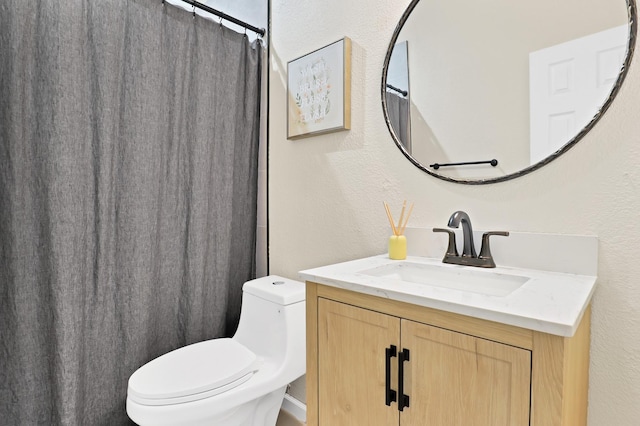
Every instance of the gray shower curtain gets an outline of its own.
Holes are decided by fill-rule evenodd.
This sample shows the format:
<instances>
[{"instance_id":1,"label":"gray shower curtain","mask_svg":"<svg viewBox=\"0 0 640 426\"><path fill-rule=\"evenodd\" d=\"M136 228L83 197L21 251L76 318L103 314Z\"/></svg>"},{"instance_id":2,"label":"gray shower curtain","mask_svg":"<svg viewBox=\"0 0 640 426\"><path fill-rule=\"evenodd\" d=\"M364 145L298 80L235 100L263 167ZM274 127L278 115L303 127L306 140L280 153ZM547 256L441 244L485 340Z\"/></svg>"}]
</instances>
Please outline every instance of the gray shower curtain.
<instances>
[{"instance_id":1,"label":"gray shower curtain","mask_svg":"<svg viewBox=\"0 0 640 426\"><path fill-rule=\"evenodd\" d=\"M240 34L158 0L0 0L0 425L126 425L125 402L128 376L137 368L162 353L196 341L232 334L239 316L242 283L254 276L261 47Z\"/></svg>"},{"instance_id":2,"label":"gray shower curtain","mask_svg":"<svg viewBox=\"0 0 640 426\"><path fill-rule=\"evenodd\" d=\"M401 143L403 144L407 152L410 154L412 153L410 113L410 103L408 98L399 95L393 92L387 91L386 94L387 110L389 115L389 119L394 130Z\"/></svg>"}]
</instances>

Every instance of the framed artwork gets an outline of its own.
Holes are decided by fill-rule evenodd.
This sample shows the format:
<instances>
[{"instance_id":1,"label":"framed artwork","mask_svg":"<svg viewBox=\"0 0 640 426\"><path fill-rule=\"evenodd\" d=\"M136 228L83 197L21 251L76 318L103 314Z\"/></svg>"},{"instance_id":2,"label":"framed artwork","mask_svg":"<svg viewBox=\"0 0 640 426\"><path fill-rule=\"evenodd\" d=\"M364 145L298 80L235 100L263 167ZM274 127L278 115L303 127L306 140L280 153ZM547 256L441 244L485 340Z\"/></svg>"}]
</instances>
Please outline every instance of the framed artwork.
<instances>
[{"instance_id":1,"label":"framed artwork","mask_svg":"<svg viewBox=\"0 0 640 426\"><path fill-rule=\"evenodd\" d=\"M351 40L347 37L291 61L287 65L287 97L288 101L287 110L287 139L296 139L331 132L350 129L351 113L350 109L351 87Z\"/></svg>"}]
</instances>

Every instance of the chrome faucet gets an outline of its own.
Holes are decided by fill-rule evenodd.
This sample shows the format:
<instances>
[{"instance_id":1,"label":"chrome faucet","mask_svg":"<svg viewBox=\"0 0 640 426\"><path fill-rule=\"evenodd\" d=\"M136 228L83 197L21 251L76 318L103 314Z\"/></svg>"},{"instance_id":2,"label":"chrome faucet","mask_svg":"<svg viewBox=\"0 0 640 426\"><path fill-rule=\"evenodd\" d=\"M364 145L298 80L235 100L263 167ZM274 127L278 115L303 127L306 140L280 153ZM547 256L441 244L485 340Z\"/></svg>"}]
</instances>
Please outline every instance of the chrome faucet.
<instances>
[{"instance_id":1,"label":"chrome faucet","mask_svg":"<svg viewBox=\"0 0 640 426\"><path fill-rule=\"evenodd\" d=\"M449 229L437 228L432 229L435 232L443 232L448 233L449 237L448 247L443 259L443 263L492 268L497 266L490 252L489 237L493 235L504 236L509 236L508 232L497 231L485 232L482 237L482 243L480 255L476 254L474 243L473 231L470 218L464 211L456 211L450 217L448 223L448 228L457 228L462 224L463 238L463 252L460 256L457 250L454 231Z\"/></svg>"}]
</instances>

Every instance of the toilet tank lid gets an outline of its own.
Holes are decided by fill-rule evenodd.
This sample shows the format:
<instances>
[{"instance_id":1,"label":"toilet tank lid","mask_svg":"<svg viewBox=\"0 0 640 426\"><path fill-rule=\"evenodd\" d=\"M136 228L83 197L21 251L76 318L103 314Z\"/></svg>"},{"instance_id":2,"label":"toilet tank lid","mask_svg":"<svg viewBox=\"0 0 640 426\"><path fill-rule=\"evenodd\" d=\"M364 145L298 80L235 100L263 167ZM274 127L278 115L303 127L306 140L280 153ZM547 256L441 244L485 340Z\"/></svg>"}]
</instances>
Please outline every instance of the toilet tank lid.
<instances>
[{"instance_id":1,"label":"toilet tank lid","mask_svg":"<svg viewBox=\"0 0 640 426\"><path fill-rule=\"evenodd\" d=\"M258 278L247 282L243 286L243 291L245 292L281 305L287 305L304 301L305 299L305 287L304 283L275 275Z\"/></svg>"}]
</instances>

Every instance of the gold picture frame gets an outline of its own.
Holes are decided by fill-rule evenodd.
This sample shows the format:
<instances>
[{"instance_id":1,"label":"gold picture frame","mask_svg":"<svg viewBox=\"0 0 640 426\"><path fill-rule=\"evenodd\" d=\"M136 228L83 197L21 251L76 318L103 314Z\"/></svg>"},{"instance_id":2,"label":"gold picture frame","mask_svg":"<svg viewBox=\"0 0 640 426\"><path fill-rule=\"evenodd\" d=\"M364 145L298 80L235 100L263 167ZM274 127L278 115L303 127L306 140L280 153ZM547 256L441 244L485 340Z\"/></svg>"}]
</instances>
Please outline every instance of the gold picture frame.
<instances>
[{"instance_id":1,"label":"gold picture frame","mask_svg":"<svg viewBox=\"0 0 640 426\"><path fill-rule=\"evenodd\" d=\"M351 41L347 36L337 41L287 63L287 139L296 139L343 130L349 130L351 126Z\"/></svg>"}]
</instances>

